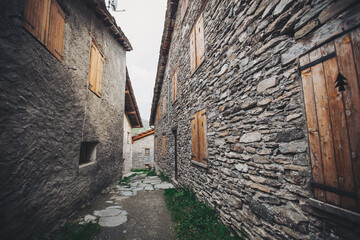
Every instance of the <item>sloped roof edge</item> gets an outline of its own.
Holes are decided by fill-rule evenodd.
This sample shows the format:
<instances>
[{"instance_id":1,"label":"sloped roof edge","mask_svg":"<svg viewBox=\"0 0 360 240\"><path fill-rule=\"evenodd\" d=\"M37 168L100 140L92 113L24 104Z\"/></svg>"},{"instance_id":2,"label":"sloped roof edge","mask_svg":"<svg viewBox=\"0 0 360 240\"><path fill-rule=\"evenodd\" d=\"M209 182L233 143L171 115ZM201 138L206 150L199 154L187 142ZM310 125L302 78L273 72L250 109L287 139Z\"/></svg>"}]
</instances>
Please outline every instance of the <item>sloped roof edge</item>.
<instances>
[{"instance_id":1,"label":"sloped roof edge","mask_svg":"<svg viewBox=\"0 0 360 240\"><path fill-rule=\"evenodd\" d=\"M170 47L171 43L172 33L174 29L176 17L176 13L178 5L179 0L168 0L167 5L167 11L166 11L164 27L161 44L157 69L157 73L156 77L153 97L150 118L150 125L154 125L155 115L156 117L157 106L159 99L165 71Z\"/></svg>"},{"instance_id":2,"label":"sloped roof edge","mask_svg":"<svg viewBox=\"0 0 360 240\"><path fill-rule=\"evenodd\" d=\"M90 5L95 11L97 13L101 16L104 23L107 29L112 33L115 38L119 43L126 51L130 51L133 50L131 44L126 36L119 26L116 23L116 22L115 18L111 15L107 9L105 2L105 0L88 0L90 4Z\"/></svg>"},{"instance_id":3,"label":"sloped roof edge","mask_svg":"<svg viewBox=\"0 0 360 240\"><path fill-rule=\"evenodd\" d=\"M127 67L126 70L126 85L129 92L129 93L133 106L136 113L136 117L137 121L136 123L130 119L134 119L133 118L129 118L130 122L133 128L134 127L143 127L143 125L140 114L136 100L134 92L132 86L128 71ZM126 115L126 112L125 113Z\"/></svg>"},{"instance_id":4,"label":"sloped roof edge","mask_svg":"<svg viewBox=\"0 0 360 240\"><path fill-rule=\"evenodd\" d=\"M133 142L140 139L150 135L154 134L154 130L152 127L152 129L145 131L132 137L132 142Z\"/></svg>"}]
</instances>

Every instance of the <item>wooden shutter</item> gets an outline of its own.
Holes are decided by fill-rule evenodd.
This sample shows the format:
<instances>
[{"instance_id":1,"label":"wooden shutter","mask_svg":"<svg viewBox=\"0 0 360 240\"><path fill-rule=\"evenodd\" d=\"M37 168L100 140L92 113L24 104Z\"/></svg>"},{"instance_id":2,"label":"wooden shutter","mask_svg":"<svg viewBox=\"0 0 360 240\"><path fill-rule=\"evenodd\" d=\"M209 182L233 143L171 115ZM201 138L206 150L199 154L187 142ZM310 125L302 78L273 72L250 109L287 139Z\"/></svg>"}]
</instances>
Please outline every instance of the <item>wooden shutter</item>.
<instances>
[{"instance_id":1,"label":"wooden shutter","mask_svg":"<svg viewBox=\"0 0 360 240\"><path fill-rule=\"evenodd\" d=\"M164 95L163 100L163 118L165 116L166 112L166 99Z\"/></svg>"},{"instance_id":2,"label":"wooden shutter","mask_svg":"<svg viewBox=\"0 0 360 240\"><path fill-rule=\"evenodd\" d=\"M201 14L195 26L196 34L196 66L199 66L202 61L204 60L205 55L204 30L204 26L203 15Z\"/></svg>"},{"instance_id":3,"label":"wooden shutter","mask_svg":"<svg viewBox=\"0 0 360 240\"><path fill-rule=\"evenodd\" d=\"M97 65L96 82L96 94L99 96L101 96L101 88L102 78L103 62L104 61L102 56L98 50L97 59Z\"/></svg>"},{"instance_id":4,"label":"wooden shutter","mask_svg":"<svg viewBox=\"0 0 360 240\"><path fill-rule=\"evenodd\" d=\"M162 138L162 151L163 157L165 157L165 153L166 141L165 143L166 139L164 135Z\"/></svg>"},{"instance_id":5,"label":"wooden shutter","mask_svg":"<svg viewBox=\"0 0 360 240\"><path fill-rule=\"evenodd\" d=\"M174 78L174 102L176 100L177 96L177 71L175 71Z\"/></svg>"},{"instance_id":6,"label":"wooden shutter","mask_svg":"<svg viewBox=\"0 0 360 240\"><path fill-rule=\"evenodd\" d=\"M177 71L175 70L173 74L171 84L172 98L172 102L175 102L177 93Z\"/></svg>"},{"instance_id":7,"label":"wooden shutter","mask_svg":"<svg viewBox=\"0 0 360 240\"><path fill-rule=\"evenodd\" d=\"M154 146L155 154L157 151L157 136L155 136Z\"/></svg>"},{"instance_id":8,"label":"wooden shutter","mask_svg":"<svg viewBox=\"0 0 360 240\"><path fill-rule=\"evenodd\" d=\"M195 40L195 32L194 28L193 28L190 35L190 61L191 73L193 73L195 71L196 67L196 48L195 43L196 45Z\"/></svg>"},{"instance_id":9,"label":"wooden shutter","mask_svg":"<svg viewBox=\"0 0 360 240\"><path fill-rule=\"evenodd\" d=\"M350 209L359 209L359 177L360 127L360 104L359 81L356 71L356 66L359 67L360 54L352 50L352 46L358 46L356 42L356 37L358 30L351 34L353 41L351 45L350 34L342 37L302 57L300 60L301 65L305 65L310 63L311 66L301 71L302 77L309 138L314 188L314 194L317 199L324 201ZM345 86L345 91L340 91L335 85L335 81L341 73L347 80L348 85ZM312 64L315 60L323 59L320 63L316 62Z\"/></svg>"},{"instance_id":10,"label":"wooden shutter","mask_svg":"<svg viewBox=\"0 0 360 240\"><path fill-rule=\"evenodd\" d=\"M65 15L63 11L56 1L52 0L50 14L49 28L48 41L47 47L54 55L57 59L61 61L62 60L63 48L63 39L64 33L65 19Z\"/></svg>"},{"instance_id":11,"label":"wooden shutter","mask_svg":"<svg viewBox=\"0 0 360 240\"><path fill-rule=\"evenodd\" d=\"M199 156L199 162L204 163L202 164L207 164L207 143L206 128L207 130L206 123L206 109L202 110L197 113L198 129L198 138L199 148L198 152Z\"/></svg>"},{"instance_id":12,"label":"wooden shutter","mask_svg":"<svg viewBox=\"0 0 360 240\"><path fill-rule=\"evenodd\" d=\"M96 93L96 84L97 80L96 73L97 75L98 54L99 54L96 47L94 43L92 43L91 50L90 62L89 79L89 89L95 93Z\"/></svg>"},{"instance_id":13,"label":"wooden shutter","mask_svg":"<svg viewBox=\"0 0 360 240\"><path fill-rule=\"evenodd\" d=\"M47 43L49 19L50 6L51 0L27 0L25 3L24 15L24 19L23 26L34 36L42 43L46 45Z\"/></svg>"},{"instance_id":14,"label":"wooden shutter","mask_svg":"<svg viewBox=\"0 0 360 240\"><path fill-rule=\"evenodd\" d=\"M192 154L191 159L194 161L198 161L199 159L198 142L199 142L198 135L198 114L196 113L192 116L191 123L192 141Z\"/></svg>"},{"instance_id":15,"label":"wooden shutter","mask_svg":"<svg viewBox=\"0 0 360 240\"><path fill-rule=\"evenodd\" d=\"M160 103L158 103L157 112L158 117L158 121L160 121Z\"/></svg>"}]
</instances>

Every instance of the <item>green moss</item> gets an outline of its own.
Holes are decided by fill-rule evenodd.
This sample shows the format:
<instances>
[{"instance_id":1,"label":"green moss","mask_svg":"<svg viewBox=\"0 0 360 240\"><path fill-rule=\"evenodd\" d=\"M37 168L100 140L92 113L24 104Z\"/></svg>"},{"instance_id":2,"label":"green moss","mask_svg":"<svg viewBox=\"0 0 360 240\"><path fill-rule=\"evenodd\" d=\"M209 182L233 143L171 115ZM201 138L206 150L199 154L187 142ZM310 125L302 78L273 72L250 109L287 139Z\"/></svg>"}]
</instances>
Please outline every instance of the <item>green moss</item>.
<instances>
[{"instance_id":1,"label":"green moss","mask_svg":"<svg viewBox=\"0 0 360 240\"><path fill-rule=\"evenodd\" d=\"M147 172L147 176L156 176L157 175L156 172L155 168L152 168L151 170Z\"/></svg>"},{"instance_id":2,"label":"green moss","mask_svg":"<svg viewBox=\"0 0 360 240\"><path fill-rule=\"evenodd\" d=\"M164 195L167 206L171 213L173 220L177 222L176 229L178 238L181 240L188 240L192 239L203 240L208 240L212 239L221 240L233 240L242 239L241 237L237 236L235 232L229 230L226 226L219 222L218 217L214 209L210 208L197 200L194 193L187 189L178 190L176 189L166 189Z\"/></svg>"},{"instance_id":3,"label":"green moss","mask_svg":"<svg viewBox=\"0 0 360 240\"><path fill-rule=\"evenodd\" d=\"M162 181L170 182L170 181L169 177L162 172L160 172L159 177Z\"/></svg>"},{"instance_id":4,"label":"green moss","mask_svg":"<svg viewBox=\"0 0 360 240\"><path fill-rule=\"evenodd\" d=\"M57 240L90 240L101 231L101 227L98 223L94 223L90 222L83 225L76 223L67 223L61 228L60 229L58 233L55 237L54 239Z\"/></svg>"},{"instance_id":5,"label":"green moss","mask_svg":"<svg viewBox=\"0 0 360 240\"><path fill-rule=\"evenodd\" d=\"M137 175L136 173L133 174L127 177L125 177L119 181L119 185L127 185L128 186L131 179L133 177Z\"/></svg>"}]
</instances>

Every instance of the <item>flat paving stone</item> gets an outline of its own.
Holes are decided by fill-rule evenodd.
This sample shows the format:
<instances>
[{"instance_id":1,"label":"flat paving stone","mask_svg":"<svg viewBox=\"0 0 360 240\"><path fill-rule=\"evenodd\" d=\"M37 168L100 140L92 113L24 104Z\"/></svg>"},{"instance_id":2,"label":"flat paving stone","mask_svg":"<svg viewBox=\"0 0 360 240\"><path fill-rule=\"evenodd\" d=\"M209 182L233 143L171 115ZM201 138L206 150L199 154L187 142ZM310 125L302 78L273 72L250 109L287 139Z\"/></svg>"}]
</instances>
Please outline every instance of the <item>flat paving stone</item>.
<instances>
[{"instance_id":1,"label":"flat paving stone","mask_svg":"<svg viewBox=\"0 0 360 240\"><path fill-rule=\"evenodd\" d=\"M170 183L160 183L162 184L158 184L153 187L156 189L169 189L174 188L174 185Z\"/></svg>"},{"instance_id":2,"label":"flat paving stone","mask_svg":"<svg viewBox=\"0 0 360 240\"><path fill-rule=\"evenodd\" d=\"M133 192L131 191L124 191L120 193L124 196L132 196L133 194Z\"/></svg>"},{"instance_id":3,"label":"flat paving stone","mask_svg":"<svg viewBox=\"0 0 360 240\"><path fill-rule=\"evenodd\" d=\"M94 211L94 215L101 217L105 217L114 216L121 214L122 211L118 209L106 209L102 210L98 210Z\"/></svg>"},{"instance_id":4,"label":"flat paving stone","mask_svg":"<svg viewBox=\"0 0 360 240\"><path fill-rule=\"evenodd\" d=\"M115 227L120 225L126 222L127 220L127 213L126 211L122 211L119 215L107 217L101 217L99 220L99 225L103 227Z\"/></svg>"}]
</instances>

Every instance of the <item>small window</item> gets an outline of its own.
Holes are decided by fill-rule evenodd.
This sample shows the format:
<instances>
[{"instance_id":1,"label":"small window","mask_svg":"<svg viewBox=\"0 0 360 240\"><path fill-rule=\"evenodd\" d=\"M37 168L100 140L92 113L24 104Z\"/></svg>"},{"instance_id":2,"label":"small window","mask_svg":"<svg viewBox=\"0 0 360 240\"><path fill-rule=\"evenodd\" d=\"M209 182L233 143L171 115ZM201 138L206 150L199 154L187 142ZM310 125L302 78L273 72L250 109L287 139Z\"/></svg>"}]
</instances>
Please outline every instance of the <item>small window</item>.
<instances>
[{"instance_id":1,"label":"small window","mask_svg":"<svg viewBox=\"0 0 360 240\"><path fill-rule=\"evenodd\" d=\"M99 50L94 40L92 41L91 50L90 62L89 79L89 89L93 92L99 97L101 97L101 87L102 75L103 65L104 59L103 61L103 56Z\"/></svg>"},{"instance_id":2,"label":"small window","mask_svg":"<svg viewBox=\"0 0 360 240\"><path fill-rule=\"evenodd\" d=\"M148 156L150 155L150 148L145 148L145 155Z\"/></svg>"},{"instance_id":3,"label":"small window","mask_svg":"<svg viewBox=\"0 0 360 240\"><path fill-rule=\"evenodd\" d=\"M26 0L24 12L24 20L23 24L24 28L28 31L44 45L45 45L50 52L60 61L62 60L63 48L63 41L65 21L65 15L63 11L59 5L56 0Z\"/></svg>"},{"instance_id":4,"label":"small window","mask_svg":"<svg viewBox=\"0 0 360 240\"><path fill-rule=\"evenodd\" d=\"M207 141L206 128L207 130L206 121L206 110L204 109L194 114L191 120L192 138L192 160L206 165L207 163Z\"/></svg>"},{"instance_id":5,"label":"small window","mask_svg":"<svg viewBox=\"0 0 360 240\"><path fill-rule=\"evenodd\" d=\"M87 164L88 163L95 162L96 160L96 150L98 142L82 142L81 145L80 154L79 165Z\"/></svg>"},{"instance_id":6,"label":"small window","mask_svg":"<svg viewBox=\"0 0 360 240\"><path fill-rule=\"evenodd\" d=\"M202 14L201 14L198 19L193 28L190 35L190 57L191 73L193 73L200 64L204 61L205 57L205 53L204 32L204 22Z\"/></svg>"},{"instance_id":7,"label":"small window","mask_svg":"<svg viewBox=\"0 0 360 240\"><path fill-rule=\"evenodd\" d=\"M172 98L172 102L173 104L176 100L177 96L177 70L175 67L174 73L173 71L171 82Z\"/></svg>"}]
</instances>

